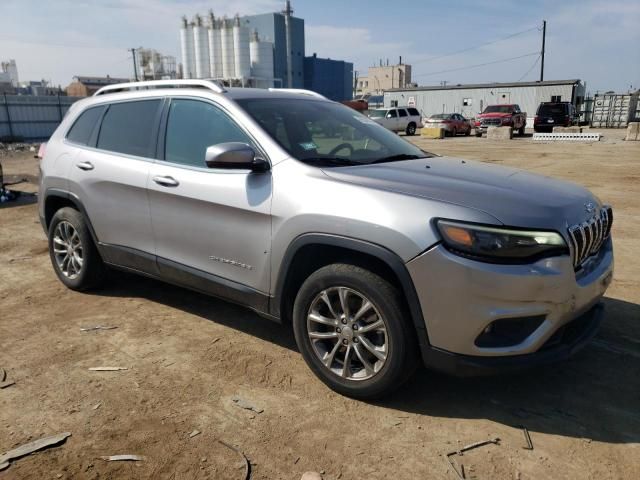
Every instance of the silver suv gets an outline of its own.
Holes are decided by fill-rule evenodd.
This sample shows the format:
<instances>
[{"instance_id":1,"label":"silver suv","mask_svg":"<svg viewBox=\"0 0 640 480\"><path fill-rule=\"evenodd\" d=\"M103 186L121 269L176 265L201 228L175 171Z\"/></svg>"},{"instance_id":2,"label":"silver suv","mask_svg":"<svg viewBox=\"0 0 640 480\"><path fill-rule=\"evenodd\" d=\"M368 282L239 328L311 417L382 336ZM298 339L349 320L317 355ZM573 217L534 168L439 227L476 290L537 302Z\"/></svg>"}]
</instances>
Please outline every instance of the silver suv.
<instances>
[{"instance_id":1,"label":"silver suv","mask_svg":"<svg viewBox=\"0 0 640 480\"><path fill-rule=\"evenodd\" d=\"M566 358L594 336L603 313L599 302L612 278L611 210L581 186L517 170L427 153L351 109L307 91L226 89L206 80L145 82L104 87L91 98L76 103L49 141L41 165L39 215L48 237L52 265L59 279L72 290L98 287L109 267L135 272L242 304L271 319L291 324L301 353L313 372L335 391L358 398L372 398L391 391L409 377L421 359L427 367L461 375L499 372Z\"/></svg>"}]
</instances>

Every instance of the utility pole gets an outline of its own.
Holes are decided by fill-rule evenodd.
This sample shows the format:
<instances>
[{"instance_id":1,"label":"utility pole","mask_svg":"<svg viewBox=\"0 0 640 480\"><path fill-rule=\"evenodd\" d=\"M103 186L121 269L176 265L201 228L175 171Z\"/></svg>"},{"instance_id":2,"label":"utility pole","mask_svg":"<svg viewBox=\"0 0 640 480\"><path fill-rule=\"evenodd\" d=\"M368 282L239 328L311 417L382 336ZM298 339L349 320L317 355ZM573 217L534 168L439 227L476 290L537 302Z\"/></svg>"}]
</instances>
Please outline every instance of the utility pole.
<instances>
[{"instance_id":1,"label":"utility pole","mask_svg":"<svg viewBox=\"0 0 640 480\"><path fill-rule=\"evenodd\" d=\"M135 48L128 49L130 50L133 56L133 63L134 75L135 81L138 81L138 74L137 70L136 57Z\"/></svg>"},{"instance_id":2,"label":"utility pole","mask_svg":"<svg viewBox=\"0 0 640 480\"><path fill-rule=\"evenodd\" d=\"M546 20L543 20L542 46L541 55L541 62L540 79L541 83L544 79L544 71L545 51L546 29Z\"/></svg>"}]
</instances>

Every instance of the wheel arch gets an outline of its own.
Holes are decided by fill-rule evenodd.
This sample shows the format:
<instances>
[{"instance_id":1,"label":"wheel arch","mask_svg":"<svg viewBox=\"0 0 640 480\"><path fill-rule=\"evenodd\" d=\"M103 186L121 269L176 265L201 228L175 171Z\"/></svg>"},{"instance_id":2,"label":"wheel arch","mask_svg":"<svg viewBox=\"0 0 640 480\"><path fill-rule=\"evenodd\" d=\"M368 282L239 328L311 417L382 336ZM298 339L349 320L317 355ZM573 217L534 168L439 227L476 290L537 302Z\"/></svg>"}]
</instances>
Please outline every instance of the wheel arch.
<instances>
[{"instance_id":1,"label":"wheel arch","mask_svg":"<svg viewBox=\"0 0 640 480\"><path fill-rule=\"evenodd\" d=\"M98 240L90 220L84 207L80 199L75 194L59 189L48 189L46 192L44 202L44 226L47 232L51 221L56 212L62 208L71 207L77 210L83 215L95 245L98 246Z\"/></svg>"},{"instance_id":2,"label":"wheel arch","mask_svg":"<svg viewBox=\"0 0 640 480\"><path fill-rule=\"evenodd\" d=\"M426 328L418 298L411 278L401 258L391 251L380 245L348 237L326 234L305 234L298 237L291 243L282 259L273 296L270 302L270 314L281 319L283 323L290 323L295 297L304 280L313 272L325 265L333 263L348 263L367 268L394 284L400 290L416 331L418 341L421 349L429 345Z\"/></svg>"}]
</instances>

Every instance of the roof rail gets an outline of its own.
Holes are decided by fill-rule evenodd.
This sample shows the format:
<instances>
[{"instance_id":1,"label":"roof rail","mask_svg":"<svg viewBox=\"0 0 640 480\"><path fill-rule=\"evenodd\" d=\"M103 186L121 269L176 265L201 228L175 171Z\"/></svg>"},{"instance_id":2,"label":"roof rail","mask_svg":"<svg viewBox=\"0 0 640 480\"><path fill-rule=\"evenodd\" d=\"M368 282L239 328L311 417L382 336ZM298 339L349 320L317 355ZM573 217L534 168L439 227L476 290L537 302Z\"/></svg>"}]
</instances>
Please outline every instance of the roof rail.
<instances>
[{"instance_id":1,"label":"roof rail","mask_svg":"<svg viewBox=\"0 0 640 480\"><path fill-rule=\"evenodd\" d=\"M305 89L289 88L276 88L270 87L272 88L268 88L268 91L273 92L284 92L301 94L315 97L327 100L326 97L314 91L309 90Z\"/></svg>"},{"instance_id":2,"label":"roof rail","mask_svg":"<svg viewBox=\"0 0 640 480\"><path fill-rule=\"evenodd\" d=\"M149 89L172 88L184 87L203 88L208 89L216 93L223 93L227 91L215 81L202 79L186 79L182 80L157 80L136 82L113 84L101 88L94 93L94 96L104 95L102 94L121 92L129 90L142 90Z\"/></svg>"}]
</instances>

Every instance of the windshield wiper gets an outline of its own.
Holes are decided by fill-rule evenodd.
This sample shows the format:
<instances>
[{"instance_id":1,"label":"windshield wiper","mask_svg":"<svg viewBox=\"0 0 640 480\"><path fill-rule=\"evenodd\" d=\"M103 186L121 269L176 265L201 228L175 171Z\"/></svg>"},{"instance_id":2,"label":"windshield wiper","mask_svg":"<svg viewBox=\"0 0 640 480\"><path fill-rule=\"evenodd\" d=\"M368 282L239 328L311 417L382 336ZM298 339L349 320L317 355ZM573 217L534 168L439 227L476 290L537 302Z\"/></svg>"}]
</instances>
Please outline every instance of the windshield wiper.
<instances>
[{"instance_id":1,"label":"windshield wiper","mask_svg":"<svg viewBox=\"0 0 640 480\"><path fill-rule=\"evenodd\" d=\"M369 164L374 164L387 162L398 161L409 160L413 160L423 158L428 158L424 156L412 154L397 154L385 157L369 162Z\"/></svg>"},{"instance_id":2,"label":"windshield wiper","mask_svg":"<svg viewBox=\"0 0 640 480\"><path fill-rule=\"evenodd\" d=\"M352 160L344 158L336 157L312 157L308 158L300 159L303 163L311 163L317 166L319 164L324 164L324 166L337 166L339 167L344 166L348 166L361 165L361 162L356 162Z\"/></svg>"}]
</instances>

